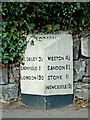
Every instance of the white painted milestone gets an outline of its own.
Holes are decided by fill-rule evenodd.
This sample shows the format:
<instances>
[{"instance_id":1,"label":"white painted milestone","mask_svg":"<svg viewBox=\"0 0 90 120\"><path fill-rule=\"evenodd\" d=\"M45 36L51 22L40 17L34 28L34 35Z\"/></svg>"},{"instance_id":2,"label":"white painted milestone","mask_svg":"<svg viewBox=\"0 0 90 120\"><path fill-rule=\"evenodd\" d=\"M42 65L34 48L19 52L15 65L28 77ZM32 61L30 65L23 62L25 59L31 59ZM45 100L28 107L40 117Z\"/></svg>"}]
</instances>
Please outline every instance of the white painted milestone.
<instances>
[{"instance_id":1,"label":"white painted milestone","mask_svg":"<svg viewBox=\"0 0 90 120\"><path fill-rule=\"evenodd\" d=\"M44 95L58 95L73 94L73 41L71 35L67 34L63 32L64 33L58 34L45 34L41 35L39 34L35 35L35 38L31 38L30 37L30 34L27 39L33 40L35 44L33 45L30 44L30 42L28 44L25 52L23 61L24 65L21 64L21 93L25 94Z\"/></svg>"},{"instance_id":2,"label":"white painted milestone","mask_svg":"<svg viewBox=\"0 0 90 120\"><path fill-rule=\"evenodd\" d=\"M83 56L90 57L90 35L89 37L83 38L81 40L81 53Z\"/></svg>"}]
</instances>

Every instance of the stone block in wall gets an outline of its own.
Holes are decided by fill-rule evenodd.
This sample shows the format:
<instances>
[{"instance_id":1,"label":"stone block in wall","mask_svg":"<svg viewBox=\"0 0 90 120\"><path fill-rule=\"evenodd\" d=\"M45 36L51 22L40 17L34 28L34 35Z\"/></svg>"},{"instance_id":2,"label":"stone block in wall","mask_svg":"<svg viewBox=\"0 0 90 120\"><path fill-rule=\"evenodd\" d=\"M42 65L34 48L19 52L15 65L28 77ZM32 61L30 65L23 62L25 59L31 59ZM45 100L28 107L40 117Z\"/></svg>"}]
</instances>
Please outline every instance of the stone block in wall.
<instances>
[{"instance_id":1,"label":"stone block in wall","mask_svg":"<svg viewBox=\"0 0 90 120\"><path fill-rule=\"evenodd\" d=\"M20 75L19 67L16 67L15 64L13 64L12 69L11 71L10 69L9 79L9 83L15 83L15 79L19 78L20 77L19 73Z\"/></svg>"},{"instance_id":2,"label":"stone block in wall","mask_svg":"<svg viewBox=\"0 0 90 120\"><path fill-rule=\"evenodd\" d=\"M79 82L75 83L75 89L90 89L90 84L88 83Z\"/></svg>"},{"instance_id":3,"label":"stone block in wall","mask_svg":"<svg viewBox=\"0 0 90 120\"><path fill-rule=\"evenodd\" d=\"M0 65L0 85L1 83L2 81L3 83L2 78L2 67Z\"/></svg>"},{"instance_id":4,"label":"stone block in wall","mask_svg":"<svg viewBox=\"0 0 90 120\"><path fill-rule=\"evenodd\" d=\"M74 60L74 81L77 81L83 78L84 75L85 77L85 70L86 62L84 61L80 61L76 60L75 62Z\"/></svg>"},{"instance_id":5,"label":"stone block in wall","mask_svg":"<svg viewBox=\"0 0 90 120\"><path fill-rule=\"evenodd\" d=\"M82 88L81 84L82 86L82 82L77 82L75 83L74 84L74 89L78 89L76 88L81 89Z\"/></svg>"},{"instance_id":6,"label":"stone block in wall","mask_svg":"<svg viewBox=\"0 0 90 120\"><path fill-rule=\"evenodd\" d=\"M87 65L86 68L86 76L90 76L90 59L87 59L86 64Z\"/></svg>"},{"instance_id":7,"label":"stone block in wall","mask_svg":"<svg viewBox=\"0 0 90 120\"><path fill-rule=\"evenodd\" d=\"M85 100L89 99L90 97L90 84L89 83L77 82L78 83L74 83L75 96L78 98Z\"/></svg>"},{"instance_id":8,"label":"stone block in wall","mask_svg":"<svg viewBox=\"0 0 90 120\"><path fill-rule=\"evenodd\" d=\"M73 50L73 59L78 59L79 58L80 48L80 42L79 38L75 38L74 40L74 44L72 45L74 45Z\"/></svg>"},{"instance_id":9,"label":"stone block in wall","mask_svg":"<svg viewBox=\"0 0 90 120\"><path fill-rule=\"evenodd\" d=\"M1 65L0 67L0 82L1 86L3 84L8 84L8 71L7 67L3 67L3 69Z\"/></svg>"},{"instance_id":10,"label":"stone block in wall","mask_svg":"<svg viewBox=\"0 0 90 120\"><path fill-rule=\"evenodd\" d=\"M0 87L0 99L2 99L2 87Z\"/></svg>"},{"instance_id":11,"label":"stone block in wall","mask_svg":"<svg viewBox=\"0 0 90 120\"><path fill-rule=\"evenodd\" d=\"M78 98L85 100L90 99L90 89L76 89L75 92L75 96Z\"/></svg>"},{"instance_id":12,"label":"stone block in wall","mask_svg":"<svg viewBox=\"0 0 90 120\"><path fill-rule=\"evenodd\" d=\"M90 83L90 77L86 76L81 80L85 83Z\"/></svg>"},{"instance_id":13,"label":"stone block in wall","mask_svg":"<svg viewBox=\"0 0 90 120\"><path fill-rule=\"evenodd\" d=\"M7 102L3 99L2 94L2 87L0 85L0 103L5 103Z\"/></svg>"},{"instance_id":14,"label":"stone block in wall","mask_svg":"<svg viewBox=\"0 0 90 120\"><path fill-rule=\"evenodd\" d=\"M90 57L90 36L89 36L85 38L81 38L81 54L86 57Z\"/></svg>"},{"instance_id":15,"label":"stone block in wall","mask_svg":"<svg viewBox=\"0 0 90 120\"><path fill-rule=\"evenodd\" d=\"M18 98L18 90L19 92L18 84L8 84L6 85L0 85L0 88L2 88L1 98L4 100L8 101L9 100L14 98Z\"/></svg>"}]
</instances>

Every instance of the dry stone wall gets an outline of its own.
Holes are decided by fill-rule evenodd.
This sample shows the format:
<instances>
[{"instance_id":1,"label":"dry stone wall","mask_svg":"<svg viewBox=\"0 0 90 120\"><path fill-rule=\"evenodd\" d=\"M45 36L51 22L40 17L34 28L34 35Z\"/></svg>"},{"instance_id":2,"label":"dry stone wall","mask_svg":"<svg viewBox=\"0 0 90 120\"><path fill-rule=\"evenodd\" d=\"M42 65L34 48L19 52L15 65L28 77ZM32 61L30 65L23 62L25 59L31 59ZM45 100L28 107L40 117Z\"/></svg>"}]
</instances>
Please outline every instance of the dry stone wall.
<instances>
[{"instance_id":1,"label":"dry stone wall","mask_svg":"<svg viewBox=\"0 0 90 120\"><path fill-rule=\"evenodd\" d=\"M75 38L74 41L74 63L73 61L74 65L74 93L77 98L82 98L80 99L86 100L90 98L90 36L82 38Z\"/></svg>"},{"instance_id":2,"label":"dry stone wall","mask_svg":"<svg viewBox=\"0 0 90 120\"><path fill-rule=\"evenodd\" d=\"M19 97L20 87L19 88L20 84L20 80L19 82L20 78L19 79L20 75L20 71L18 66L18 70L15 64L12 65L14 66L9 67L9 65L7 65L3 67L0 65L0 102L6 102L10 100L15 98L16 99ZM19 67L19 64L18 65Z\"/></svg>"},{"instance_id":3,"label":"dry stone wall","mask_svg":"<svg viewBox=\"0 0 90 120\"><path fill-rule=\"evenodd\" d=\"M73 39L73 51L74 49L73 56L73 72L74 88L74 93L75 97L85 100L89 99L90 97L90 36L89 36L85 38L81 38L77 37ZM18 98L19 97L20 89L20 72L19 63L15 64L11 65L13 66L6 65L6 67L2 67L0 63L0 102L5 102L10 100L14 98Z\"/></svg>"}]
</instances>

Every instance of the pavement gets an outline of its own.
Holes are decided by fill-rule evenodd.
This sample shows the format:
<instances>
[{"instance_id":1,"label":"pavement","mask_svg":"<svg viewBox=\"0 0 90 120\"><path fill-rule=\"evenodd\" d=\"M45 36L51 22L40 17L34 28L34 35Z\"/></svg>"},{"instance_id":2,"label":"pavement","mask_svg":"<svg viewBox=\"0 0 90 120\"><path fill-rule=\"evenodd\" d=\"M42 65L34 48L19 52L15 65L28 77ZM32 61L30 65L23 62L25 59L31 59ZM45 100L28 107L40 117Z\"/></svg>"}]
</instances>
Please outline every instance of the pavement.
<instances>
[{"instance_id":1,"label":"pavement","mask_svg":"<svg viewBox=\"0 0 90 120\"><path fill-rule=\"evenodd\" d=\"M20 101L18 102L9 103L5 104L7 103L2 104L2 107L0 109L0 114L2 110L2 118L89 118L89 109L85 108L81 108L81 106L76 104L71 104L65 107L55 109L49 110L44 110L44 111L36 109L26 106L22 103Z\"/></svg>"}]
</instances>

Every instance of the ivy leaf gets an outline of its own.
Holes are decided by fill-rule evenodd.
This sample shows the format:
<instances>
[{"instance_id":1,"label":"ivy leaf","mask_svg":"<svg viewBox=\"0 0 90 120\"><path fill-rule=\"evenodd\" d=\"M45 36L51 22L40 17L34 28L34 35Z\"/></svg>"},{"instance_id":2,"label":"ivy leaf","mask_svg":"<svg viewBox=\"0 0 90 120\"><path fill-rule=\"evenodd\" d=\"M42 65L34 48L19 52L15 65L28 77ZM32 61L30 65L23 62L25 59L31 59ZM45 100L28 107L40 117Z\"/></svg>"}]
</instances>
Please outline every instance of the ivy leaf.
<instances>
[{"instance_id":1,"label":"ivy leaf","mask_svg":"<svg viewBox=\"0 0 90 120\"><path fill-rule=\"evenodd\" d=\"M8 62L8 60L4 60L4 64L7 64Z\"/></svg>"},{"instance_id":2,"label":"ivy leaf","mask_svg":"<svg viewBox=\"0 0 90 120\"><path fill-rule=\"evenodd\" d=\"M82 26L84 24L85 20L86 19L82 18Z\"/></svg>"},{"instance_id":3,"label":"ivy leaf","mask_svg":"<svg viewBox=\"0 0 90 120\"><path fill-rule=\"evenodd\" d=\"M73 20L73 22L76 26L77 24L76 20Z\"/></svg>"},{"instance_id":4,"label":"ivy leaf","mask_svg":"<svg viewBox=\"0 0 90 120\"><path fill-rule=\"evenodd\" d=\"M3 38L4 38L10 33L6 32L8 33L3 33Z\"/></svg>"},{"instance_id":5,"label":"ivy leaf","mask_svg":"<svg viewBox=\"0 0 90 120\"><path fill-rule=\"evenodd\" d=\"M9 57L9 58L12 62L14 58L13 57Z\"/></svg>"},{"instance_id":6,"label":"ivy leaf","mask_svg":"<svg viewBox=\"0 0 90 120\"><path fill-rule=\"evenodd\" d=\"M20 60L22 55L20 54L23 53L25 51L27 42L26 41L25 36L28 34L32 34L36 31L34 30L38 30L38 32L51 33L52 33L55 31L62 30L66 31L68 30L68 26L71 26L71 30L72 28L75 33L78 30L80 30L79 27L82 29L85 30L84 25L83 28L81 26L88 23L88 22L90 18L90 6L88 2L82 2L84 3L76 2L74 4L71 2L67 2L69 3L62 2L58 4L58 2L47 2L45 3L41 2L33 3L35 2L28 3L30 2L10 2L8 5L8 2L2 2L2 16L3 20L2 23L0 22L2 25L2 34L0 34L2 37L2 42L3 48L0 49L1 52L2 50L2 57L4 58L6 58L2 60L3 64L7 58L9 63L10 61L16 62ZM34 41L33 41L29 44L34 45ZM13 0L11 1L16 1L14 0ZM5 53L7 52L8 54ZM87 27L88 29L88 26ZM22 31L24 32L21 32Z\"/></svg>"},{"instance_id":7,"label":"ivy leaf","mask_svg":"<svg viewBox=\"0 0 90 120\"><path fill-rule=\"evenodd\" d=\"M32 45L34 45L34 41L33 40L29 43Z\"/></svg>"}]
</instances>

